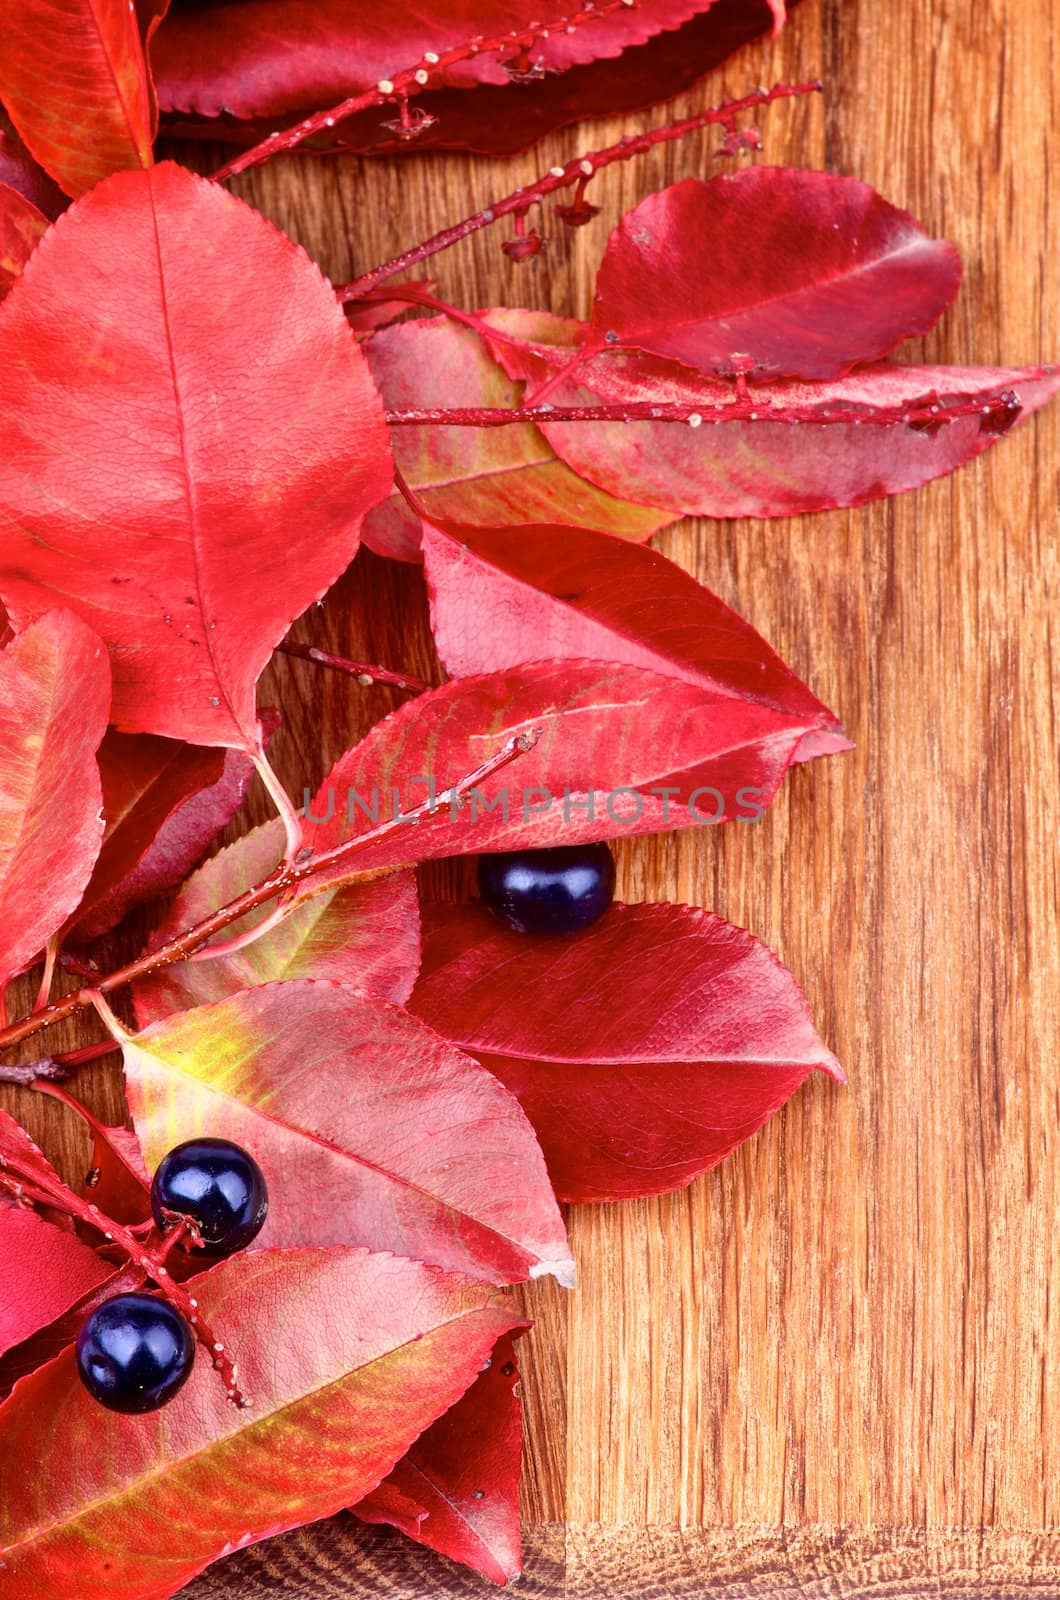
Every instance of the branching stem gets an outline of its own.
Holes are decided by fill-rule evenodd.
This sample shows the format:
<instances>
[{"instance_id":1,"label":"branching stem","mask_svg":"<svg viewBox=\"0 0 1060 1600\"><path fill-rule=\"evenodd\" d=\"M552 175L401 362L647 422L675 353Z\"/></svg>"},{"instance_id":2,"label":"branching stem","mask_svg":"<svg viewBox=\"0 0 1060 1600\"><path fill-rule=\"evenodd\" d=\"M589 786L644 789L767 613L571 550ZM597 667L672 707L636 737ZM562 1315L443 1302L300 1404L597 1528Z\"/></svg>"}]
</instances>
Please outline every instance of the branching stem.
<instances>
[{"instance_id":1,"label":"branching stem","mask_svg":"<svg viewBox=\"0 0 1060 1600\"><path fill-rule=\"evenodd\" d=\"M534 747L540 734L535 729L509 738L502 749L440 796L430 798L417 807L314 856L304 849L294 860L281 862L267 878L183 933L99 980L92 988L82 988L62 998L44 1011L35 1013L0 1031L0 1051L20 1043L47 1027L93 1006L98 1010L100 997L130 982L182 960L252 910L293 889L322 876L335 865L355 857L361 850L386 838L409 823L432 814L441 807L457 805L469 791ZM120 1039L124 1034L120 1024L111 1016L107 1023ZM322 881L320 891L328 886Z\"/></svg>"},{"instance_id":2,"label":"branching stem","mask_svg":"<svg viewBox=\"0 0 1060 1600\"><path fill-rule=\"evenodd\" d=\"M719 124L729 127L740 113L784 99L823 91L823 85L817 81L796 84L777 84L769 89L758 89L744 96L658 128L634 135L627 135L609 147L574 158L514 192L365 273L337 291L341 302L360 300L387 279L426 260L505 216L518 214L553 193L579 184L583 187L589 178L613 164L639 155L660 144L676 141L706 126Z\"/></svg>"}]
</instances>

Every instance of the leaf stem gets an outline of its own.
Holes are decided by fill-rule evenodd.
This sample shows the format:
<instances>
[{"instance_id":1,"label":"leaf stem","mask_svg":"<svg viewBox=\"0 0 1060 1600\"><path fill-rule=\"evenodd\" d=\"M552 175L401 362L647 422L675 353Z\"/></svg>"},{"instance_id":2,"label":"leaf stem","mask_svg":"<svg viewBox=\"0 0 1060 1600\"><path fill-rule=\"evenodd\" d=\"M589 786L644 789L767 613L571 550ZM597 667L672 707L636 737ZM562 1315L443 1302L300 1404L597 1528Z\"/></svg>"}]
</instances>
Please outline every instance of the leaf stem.
<instances>
[{"instance_id":1,"label":"leaf stem","mask_svg":"<svg viewBox=\"0 0 1060 1600\"><path fill-rule=\"evenodd\" d=\"M431 687L428 683L403 672L398 672L380 665L359 663L338 656L314 646L288 642L278 646L278 652L310 661L345 673L355 678L362 687L382 684L413 693L423 693Z\"/></svg>"},{"instance_id":2,"label":"leaf stem","mask_svg":"<svg viewBox=\"0 0 1060 1600\"><path fill-rule=\"evenodd\" d=\"M248 752L258 773L284 824L285 834L285 861L293 861L302 845L302 824L294 803L269 762L263 747L259 747Z\"/></svg>"},{"instance_id":3,"label":"leaf stem","mask_svg":"<svg viewBox=\"0 0 1060 1600\"><path fill-rule=\"evenodd\" d=\"M518 54L531 48L541 35L541 24L489 38L479 36L447 51L426 53L419 62L378 81L374 88L316 112L288 129L271 133L267 139L224 164L211 175L217 183L267 161L277 154L291 151L312 135L326 130L362 110L395 102L406 114L402 119L404 137L413 136L418 127L430 127L434 117L415 123L406 117L408 98L452 66L470 58L504 51ZM588 0L584 7L563 17L563 26L570 32L583 23L599 20L633 5L635 0Z\"/></svg>"},{"instance_id":4,"label":"leaf stem","mask_svg":"<svg viewBox=\"0 0 1060 1600\"><path fill-rule=\"evenodd\" d=\"M294 860L281 862L268 877L191 928L98 981L92 988L80 989L62 998L45 1011L35 1013L0 1031L0 1050L5 1049L93 1005L98 1009L101 996L164 967L183 960L227 926L286 891L321 877L333 866L351 858L366 847L447 804L456 805L472 789L533 748L540 735L535 729L508 738L501 749L444 793L427 799L419 806L314 856L305 847ZM111 1027L124 1031L111 1013ZM328 886L324 881L316 892L322 892Z\"/></svg>"},{"instance_id":5,"label":"leaf stem","mask_svg":"<svg viewBox=\"0 0 1060 1600\"><path fill-rule=\"evenodd\" d=\"M1004 431L1018 416L1022 406L1015 392L1008 389L974 399L941 399L931 394L903 405L885 406L848 402L785 406L773 404L767 396L751 396L728 403L633 402L559 407L550 404L470 408L433 408L387 411L387 422L392 426L424 426L498 427L521 423L640 422L682 423L691 427L737 423L830 426L892 426L902 424L927 434L964 417L978 416L985 431Z\"/></svg>"},{"instance_id":6,"label":"leaf stem","mask_svg":"<svg viewBox=\"0 0 1060 1600\"><path fill-rule=\"evenodd\" d=\"M468 217L367 272L336 291L341 302L360 300L386 279L420 263L505 216L515 214L559 191L585 182L596 173L617 162L626 161L664 143L676 141L706 126L720 124L728 128L740 113L783 99L824 91L821 81L793 84L778 83L769 89L757 89L742 97L702 111L669 124L634 135L627 135L615 144L575 158Z\"/></svg>"}]
</instances>

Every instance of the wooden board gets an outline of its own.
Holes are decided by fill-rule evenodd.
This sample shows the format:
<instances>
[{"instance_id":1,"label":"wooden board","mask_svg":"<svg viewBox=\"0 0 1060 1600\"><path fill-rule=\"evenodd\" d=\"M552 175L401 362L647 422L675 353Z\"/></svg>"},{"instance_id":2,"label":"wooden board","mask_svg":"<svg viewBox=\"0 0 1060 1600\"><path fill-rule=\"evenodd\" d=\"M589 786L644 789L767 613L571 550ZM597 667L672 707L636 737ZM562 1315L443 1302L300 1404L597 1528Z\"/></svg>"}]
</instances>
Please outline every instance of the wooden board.
<instances>
[{"instance_id":1,"label":"wooden board","mask_svg":"<svg viewBox=\"0 0 1060 1600\"><path fill-rule=\"evenodd\" d=\"M1054 407L965 472L916 494L853 511L767 523L686 523L659 545L737 606L843 716L857 751L797 769L764 822L622 845L622 896L693 900L745 925L776 947L807 988L823 1034L850 1070L849 1090L817 1080L724 1168L673 1198L571 1214L578 1292L537 1286L526 1298L540 1322L526 1351L528 1596L642 1597L1017 1596L1060 1592L1060 1372L1056 1344L1060 892L1057 676L1059 408ZM675 115L774 77L824 76L827 102L776 107L762 120L766 160L858 174L960 245L967 266L962 300L921 348L931 360L1025 363L1060 354L1056 157L1058 0L804 0L781 40L752 48L675 106ZM569 130L510 165L469 158L277 164L238 186L343 280L543 170L624 131L614 123ZM389 1534L342 1519L234 1556L189 1587L189 1599L468 1594L486 1586ZM594 262L619 211L671 179L714 169L715 133L667 149L593 183L601 217L516 269L487 232L438 260L443 292L462 304L523 303L586 314ZM366 558L301 635L349 654L425 670L431 664L419 574ZM266 691L287 709L279 764L298 792L392 699L285 660ZM57 1108L26 1112L73 1171L83 1155ZM117 1112L113 1069L86 1073L95 1105Z\"/></svg>"}]
</instances>

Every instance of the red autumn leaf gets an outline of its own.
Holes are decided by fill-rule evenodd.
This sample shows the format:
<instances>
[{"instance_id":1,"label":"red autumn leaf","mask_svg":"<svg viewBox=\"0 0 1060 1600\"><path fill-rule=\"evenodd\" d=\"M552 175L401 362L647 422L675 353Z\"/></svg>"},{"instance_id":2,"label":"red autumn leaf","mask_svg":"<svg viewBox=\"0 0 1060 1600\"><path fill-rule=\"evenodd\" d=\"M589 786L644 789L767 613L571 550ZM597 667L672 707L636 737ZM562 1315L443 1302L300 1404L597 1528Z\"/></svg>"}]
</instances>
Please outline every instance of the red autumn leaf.
<instances>
[{"instance_id":1,"label":"red autumn leaf","mask_svg":"<svg viewBox=\"0 0 1060 1600\"><path fill-rule=\"evenodd\" d=\"M757 1131L815 1068L843 1081L842 1070L815 1033L805 995L776 957L749 933L695 907L663 905L613 906L594 927L570 939L533 940L501 928L482 907L436 908L426 915L423 970L410 1005L433 1027L481 1061L516 1094L538 1132L556 1191L566 1201L592 1201L658 1194L686 1185Z\"/></svg>"},{"instance_id":2,"label":"red autumn leaf","mask_svg":"<svg viewBox=\"0 0 1060 1600\"><path fill-rule=\"evenodd\" d=\"M93 939L116 925L133 905L155 897L177 884L195 867L216 835L227 825L242 803L254 767L243 752L203 749L156 736L123 734L111 729L99 749L105 828L103 843L90 883L69 925L70 938Z\"/></svg>"},{"instance_id":3,"label":"red autumn leaf","mask_svg":"<svg viewBox=\"0 0 1060 1600\"><path fill-rule=\"evenodd\" d=\"M398 1006L336 983L300 980L262 985L156 1023L123 1045L130 1109L150 1171L176 1142L203 1135L229 1138L255 1154L268 1183L271 1206L259 1240L263 1246L358 1244L424 1260L502 1285L551 1272L566 1283L574 1270L563 1226L532 1131L516 1103L494 1080Z\"/></svg>"},{"instance_id":4,"label":"red autumn leaf","mask_svg":"<svg viewBox=\"0 0 1060 1600\"><path fill-rule=\"evenodd\" d=\"M960 259L954 245L929 238L912 216L884 201L867 183L823 172L757 167L718 175L707 183L693 177L649 196L624 216L611 235L597 275L589 346L616 343L675 360L707 373L740 369L764 376L828 379L840 376L856 363L880 358L907 335L927 332L954 298L960 281Z\"/></svg>"},{"instance_id":5,"label":"red autumn leaf","mask_svg":"<svg viewBox=\"0 0 1060 1600\"><path fill-rule=\"evenodd\" d=\"M98 1286L77 1301L63 1314L0 1357L0 1399L5 1398L19 1379L36 1370L52 1359L75 1340L85 1319L97 1305L116 1294L143 1289L145 1275L139 1268L107 1266L107 1275Z\"/></svg>"},{"instance_id":6,"label":"red autumn leaf","mask_svg":"<svg viewBox=\"0 0 1060 1600\"><path fill-rule=\"evenodd\" d=\"M803 738L794 760L850 748L835 717L784 664L756 632L716 596L656 551L614 540L606 533L548 525L494 530L425 524L423 547L434 637L446 671L460 677L500 670L535 660L592 658L635 665L786 712L816 718L816 729Z\"/></svg>"},{"instance_id":7,"label":"red autumn leaf","mask_svg":"<svg viewBox=\"0 0 1060 1600\"><path fill-rule=\"evenodd\" d=\"M54 220L69 206L69 199L33 158L9 119L0 106L0 181L23 195L50 221Z\"/></svg>"},{"instance_id":8,"label":"red autumn leaf","mask_svg":"<svg viewBox=\"0 0 1060 1600\"><path fill-rule=\"evenodd\" d=\"M86 1180L85 1191L102 1213L126 1226L146 1220L150 1214L149 1193L150 1181L136 1134L123 1126L110 1126L97 1123L93 1130L93 1144L90 1170Z\"/></svg>"},{"instance_id":9,"label":"red autumn leaf","mask_svg":"<svg viewBox=\"0 0 1060 1600\"><path fill-rule=\"evenodd\" d=\"M348 871L392 866L441 856L598 839L759 815L772 798L805 735L819 726L819 712L785 713L632 666L611 663L546 661L483 677L458 680L416 698L375 726L361 743L341 757L315 798L305 822L305 843L318 853L390 819L399 803L403 815L435 796L435 812L412 825L400 825L348 857ZM503 749L515 735L540 730L535 748L485 781L456 814L441 795Z\"/></svg>"},{"instance_id":10,"label":"red autumn leaf","mask_svg":"<svg viewBox=\"0 0 1060 1600\"><path fill-rule=\"evenodd\" d=\"M413 1261L348 1249L244 1252L189 1283L203 1314L234 1354L250 1409L237 1410L201 1352L188 1383L161 1412L129 1417L99 1408L77 1379L72 1348L20 1383L0 1409L0 1502L3 1506L4 1600L115 1600L164 1600L225 1553L354 1504L376 1485L420 1434L470 1386L500 1334L523 1323L514 1307L483 1286Z\"/></svg>"},{"instance_id":11,"label":"red autumn leaf","mask_svg":"<svg viewBox=\"0 0 1060 1600\"><path fill-rule=\"evenodd\" d=\"M110 688L106 654L98 637L69 611L50 612L15 638L0 655L0 994L7 980L32 962L77 903L91 873L102 837L100 780L95 755L106 726Z\"/></svg>"},{"instance_id":12,"label":"red autumn leaf","mask_svg":"<svg viewBox=\"0 0 1060 1600\"><path fill-rule=\"evenodd\" d=\"M0 0L0 97L33 155L69 195L79 195L116 170L151 166L155 107L141 40L138 18L131 0Z\"/></svg>"},{"instance_id":13,"label":"red autumn leaf","mask_svg":"<svg viewBox=\"0 0 1060 1600\"><path fill-rule=\"evenodd\" d=\"M1001 430L991 421L999 394L1013 390L1026 417L1060 391L1060 367L997 368L901 365L881 362L829 384L786 382L753 385L753 400L764 414L771 406L815 409L908 407L922 401L973 402L983 412L948 422L934 433L900 424L874 425L868 413L847 423L732 421L691 429L679 423L544 423L542 430L567 465L593 482L679 513L717 517L786 516L858 504L917 487L957 469L995 443ZM697 375L673 363L621 352L589 359L574 384L565 381L550 397L555 405L676 401L701 407L704 418L733 401L732 383ZM536 379L570 359L579 324L541 314L491 312L490 321L549 355L542 360L498 342L497 353L511 373Z\"/></svg>"},{"instance_id":14,"label":"red autumn leaf","mask_svg":"<svg viewBox=\"0 0 1060 1600\"><path fill-rule=\"evenodd\" d=\"M392 439L397 466L433 518L487 526L550 520L583 526L608 527L614 534L642 541L673 518L648 507L630 504L620 489L604 494L562 464L535 425L522 424L496 429L436 426L396 429ZM373 376L389 409L508 405L514 402L513 386L476 334L443 317L393 326L372 337L364 347ZM406 560L418 560L421 524L396 490L369 514L363 527L363 541L380 554Z\"/></svg>"},{"instance_id":15,"label":"red autumn leaf","mask_svg":"<svg viewBox=\"0 0 1060 1600\"><path fill-rule=\"evenodd\" d=\"M514 1580L522 1572L518 1501L522 1445L522 1425L519 1378L512 1339L506 1334L496 1345L490 1363L460 1401L423 1434L389 1476L352 1510L364 1521L391 1523L420 1543L470 1567L501 1585Z\"/></svg>"},{"instance_id":16,"label":"red autumn leaf","mask_svg":"<svg viewBox=\"0 0 1060 1600\"><path fill-rule=\"evenodd\" d=\"M0 1276L3 1286L0 1295L0 1355L39 1332L112 1275L114 1269L74 1235L57 1228L30 1212L0 1201Z\"/></svg>"},{"instance_id":17,"label":"red autumn leaf","mask_svg":"<svg viewBox=\"0 0 1060 1600\"><path fill-rule=\"evenodd\" d=\"M167 164L107 179L51 229L0 312L0 524L8 551L0 591L15 620L40 612L59 594L98 630L112 650L115 681L114 722L124 730L156 733L204 744L259 748L253 691L259 673L293 619L337 578L354 555L363 512L388 490L391 469L385 424L365 363L329 287L307 256L250 208L204 180Z\"/></svg>"},{"instance_id":18,"label":"red autumn leaf","mask_svg":"<svg viewBox=\"0 0 1060 1600\"><path fill-rule=\"evenodd\" d=\"M440 54L478 38L497 38L540 21L547 31L530 53L550 74L621 53L708 10L712 0L639 0L636 6L613 7L568 29L560 24L583 10L576 0L565 8L530 0L457 0L429 9L406 0L371 10L339 0L318 0L309 11L300 0L216 0L205 13L200 7L178 7L159 31L151 51L160 102L165 109L215 116L223 112L246 117L325 107L365 91L405 69L417 66L429 52ZM484 83L507 84L510 78L501 51L470 55L433 75L435 83L465 88Z\"/></svg>"},{"instance_id":19,"label":"red autumn leaf","mask_svg":"<svg viewBox=\"0 0 1060 1600\"><path fill-rule=\"evenodd\" d=\"M176 963L138 980L133 989L137 1018L141 1027L183 1009L212 1002L261 983L298 978L335 980L403 1004L411 992L419 966L419 908L414 874L394 874L313 894L316 884L307 881L298 891L281 923L239 951L207 960ZM273 870L283 854L284 827L278 819L254 830L210 859L183 887L150 943L153 948L175 937L262 880ZM258 922L272 910L268 904L225 930L224 938L232 938Z\"/></svg>"},{"instance_id":20,"label":"red autumn leaf","mask_svg":"<svg viewBox=\"0 0 1060 1600\"><path fill-rule=\"evenodd\" d=\"M775 15L766 0L715 0L714 4L678 28L658 34L643 45L628 48L618 55L520 84L479 85L472 96L459 89L429 89L416 94L414 105L433 120L410 144L382 125L380 108L372 107L340 122L332 133L315 137L303 148L352 150L391 154L431 150L470 150L492 156L514 156L553 130L581 121L639 111L672 98L700 80L736 50L773 27ZM166 129L181 137L195 137L246 145L258 144L279 125L291 120L291 114L248 121L228 116L205 118L172 114L166 117Z\"/></svg>"},{"instance_id":21,"label":"red autumn leaf","mask_svg":"<svg viewBox=\"0 0 1060 1600\"><path fill-rule=\"evenodd\" d=\"M406 292L434 294L438 287L437 279L424 278L387 283L386 288L394 293L395 298L391 300L381 300L363 304L351 303L345 307L347 319L351 327L358 336L368 335L389 325L411 309L408 299L402 297Z\"/></svg>"},{"instance_id":22,"label":"red autumn leaf","mask_svg":"<svg viewBox=\"0 0 1060 1600\"><path fill-rule=\"evenodd\" d=\"M35 205L15 189L0 181L0 300L4 297L20 275L33 250L48 228L48 221Z\"/></svg>"}]
</instances>

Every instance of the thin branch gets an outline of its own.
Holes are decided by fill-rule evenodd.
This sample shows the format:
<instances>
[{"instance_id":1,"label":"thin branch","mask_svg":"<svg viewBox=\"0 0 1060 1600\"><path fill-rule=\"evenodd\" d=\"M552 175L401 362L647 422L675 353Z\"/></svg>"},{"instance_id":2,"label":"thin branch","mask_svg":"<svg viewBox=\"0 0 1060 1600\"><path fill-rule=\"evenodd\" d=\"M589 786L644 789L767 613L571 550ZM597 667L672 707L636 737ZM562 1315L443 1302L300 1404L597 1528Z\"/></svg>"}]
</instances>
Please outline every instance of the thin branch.
<instances>
[{"instance_id":1,"label":"thin branch","mask_svg":"<svg viewBox=\"0 0 1060 1600\"><path fill-rule=\"evenodd\" d=\"M432 685L411 675L378 665L354 662L313 646L288 642L277 647L281 653L307 660L342 672L354 677L362 687L369 687L375 684L382 684L413 693L426 692Z\"/></svg>"},{"instance_id":2,"label":"thin branch","mask_svg":"<svg viewBox=\"0 0 1060 1600\"><path fill-rule=\"evenodd\" d=\"M660 144L676 141L703 127L719 124L729 127L740 113L783 99L824 91L820 80L796 84L777 84L769 89L758 89L746 95L659 128L624 137L615 144L554 167L531 184L517 189L512 193L353 280L336 291L341 302L360 300L385 279L416 265L507 215L519 213L557 191L585 183L589 178L614 163L631 159Z\"/></svg>"},{"instance_id":3,"label":"thin branch","mask_svg":"<svg viewBox=\"0 0 1060 1600\"><path fill-rule=\"evenodd\" d=\"M91 988L76 990L44 1011L35 1013L0 1031L0 1050L11 1047L51 1025L94 1005L99 1010L99 996L184 959L225 928L259 906L326 873L329 869L413 822L447 805L455 808L472 789L533 748L540 734L532 729L508 739L501 750L445 792L396 817L314 856L305 848L295 860L281 862L267 878L180 935L103 978ZM120 1039L125 1032L113 1017L107 1023ZM322 882L319 892L328 886Z\"/></svg>"},{"instance_id":4,"label":"thin branch","mask_svg":"<svg viewBox=\"0 0 1060 1600\"><path fill-rule=\"evenodd\" d=\"M426 52L420 61L379 81L374 88L310 115L290 128L270 134L267 139L228 162L211 175L215 181L222 181L263 163L279 153L288 152L313 135L327 130L366 108L397 102L404 136L409 137L433 124L434 118L409 118L407 100L454 65L471 58L503 51L520 54L529 50L552 24L538 24L521 30L517 29L492 38L478 37L444 52ZM578 26L633 7L635 0L588 0L584 7L554 22L571 32Z\"/></svg>"},{"instance_id":5,"label":"thin branch","mask_svg":"<svg viewBox=\"0 0 1060 1600\"><path fill-rule=\"evenodd\" d=\"M692 427L736 423L829 426L892 426L902 424L929 435L946 425L966 417L977 416L985 432L1004 432L1017 419L1023 407L1014 391L1009 388L983 398L942 400L930 395L897 407L847 402L792 406L774 405L766 396L716 405L667 402L637 402L559 407L549 404L500 407L407 410L387 411L387 422L392 426L445 426L490 428L522 423L680 423Z\"/></svg>"}]
</instances>

